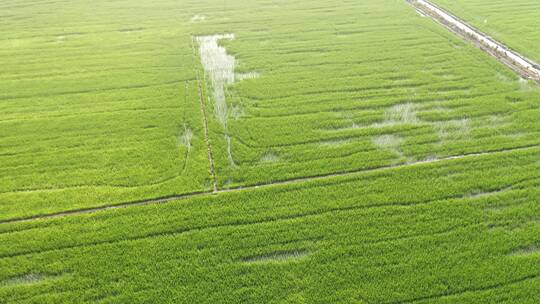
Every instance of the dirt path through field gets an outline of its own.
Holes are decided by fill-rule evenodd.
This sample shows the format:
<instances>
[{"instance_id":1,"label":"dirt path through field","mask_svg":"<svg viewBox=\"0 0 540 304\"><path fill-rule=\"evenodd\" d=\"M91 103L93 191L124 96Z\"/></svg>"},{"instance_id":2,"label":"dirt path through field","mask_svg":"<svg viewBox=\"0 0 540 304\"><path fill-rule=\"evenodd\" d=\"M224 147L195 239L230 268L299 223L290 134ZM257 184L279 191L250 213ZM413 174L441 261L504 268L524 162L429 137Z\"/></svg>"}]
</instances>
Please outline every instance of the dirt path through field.
<instances>
[{"instance_id":1,"label":"dirt path through field","mask_svg":"<svg viewBox=\"0 0 540 304\"><path fill-rule=\"evenodd\" d=\"M540 84L540 66L532 60L509 48L502 43L495 40L448 12L426 0L405 0L420 13L433 19L457 35L474 44L482 50L506 65L521 75L522 77L534 80Z\"/></svg>"},{"instance_id":2,"label":"dirt path through field","mask_svg":"<svg viewBox=\"0 0 540 304\"><path fill-rule=\"evenodd\" d=\"M362 169L346 171L315 176L295 178L287 180L272 182L263 184L212 191L191 193L182 195L159 198L140 201L136 201L85 209L81 209L41 215L24 218L19 218L0 221L0 224L9 223L19 223L38 220L52 219L74 215L86 214L115 209L156 204L160 204L197 197L214 196L224 193L245 191L282 185L296 184L326 179L336 177L352 176L356 174L364 173L381 172L394 169L437 163L454 160L477 157L521 151L529 150L540 148L540 144L532 144L532 145L481 152L449 156L436 159L422 160L410 163L391 165L370 169Z\"/></svg>"}]
</instances>

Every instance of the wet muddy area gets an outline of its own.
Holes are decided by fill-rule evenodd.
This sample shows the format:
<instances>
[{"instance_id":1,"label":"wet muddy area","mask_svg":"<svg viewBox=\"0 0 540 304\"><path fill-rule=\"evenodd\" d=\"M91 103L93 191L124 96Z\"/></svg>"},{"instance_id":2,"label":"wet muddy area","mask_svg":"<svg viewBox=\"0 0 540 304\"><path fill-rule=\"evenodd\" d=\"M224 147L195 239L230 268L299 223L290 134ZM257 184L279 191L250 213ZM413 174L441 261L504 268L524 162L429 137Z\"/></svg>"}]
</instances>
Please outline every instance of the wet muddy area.
<instances>
[{"instance_id":1,"label":"wet muddy area","mask_svg":"<svg viewBox=\"0 0 540 304\"><path fill-rule=\"evenodd\" d=\"M235 69L237 62L235 57L227 52L226 48L218 43L223 40L231 40L235 39L235 35L231 33L226 34L218 34L194 37L199 47L199 55L205 74L211 85L212 98L215 118L224 129L228 155L230 165L235 166L232 149L231 137L228 134L228 121L229 117L236 119L240 117L239 113L242 113L241 109L235 108L229 109L226 99L228 86L242 80L258 78L260 76L258 72L235 73Z\"/></svg>"}]
</instances>

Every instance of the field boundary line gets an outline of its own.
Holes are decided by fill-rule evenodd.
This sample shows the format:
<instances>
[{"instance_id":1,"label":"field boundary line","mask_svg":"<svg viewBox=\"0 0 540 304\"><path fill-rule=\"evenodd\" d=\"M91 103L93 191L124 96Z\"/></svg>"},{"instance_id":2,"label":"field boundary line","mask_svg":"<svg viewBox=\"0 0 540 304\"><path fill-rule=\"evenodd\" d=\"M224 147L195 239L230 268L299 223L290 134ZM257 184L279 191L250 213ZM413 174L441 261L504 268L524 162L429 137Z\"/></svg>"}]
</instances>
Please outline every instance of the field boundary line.
<instances>
[{"instance_id":1,"label":"field boundary line","mask_svg":"<svg viewBox=\"0 0 540 304\"><path fill-rule=\"evenodd\" d=\"M471 25L445 9L427 0L405 0L422 15L430 18L449 30L451 32L465 40L470 42L481 50L490 55L516 72L526 79L531 79L540 84L540 65L533 60L514 50Z\"/></svg>"},{"instance_id":2,"label":"field boundary line","mask_svg":"<svg viewBox=\"0 0 540 304\"><path fill-rule=\"evenodd\" d=\"M305 177L294 178L286 180L237 187L212 191L202 191L138 201L134 201L110 205L65 211L41 215L0 220L0 224L19 223L65 217L75 215L87 214L116 209L131 207L168 203L174 201L192 198L210 196L216 196L220 194L245 191L283 185L298 184L337 177L353 176L357 174L366 173L382 172L395 169L412 167L429 164L439 163L447 161L486 156L540 148L540 144L531 144L519 147L495 149L490 151L469 153L457 155L453 155L435 159L423 160L414 162L383 166L374 168L352 170Z\"/></svg>"},{"instance_id":3,"label":"field boundary line","mask_svg":"<svg viewBox=\"0 0 540 304\"><path fill-rule=\"evenodd\" d=\"M217 179L215 169L215 165L213 157L212 148L209 136L209 132L207 114L204 98L204 94L199 70L195 68L196 72L196 76L198 87L198 92L201 112L202 114L204 129L204 135L205 141L207 145L207 150L209 165L210 172L212 179L213 194L218 192L217 183ZM195 44L193 36L191 42L195 67L197 66L196 63L197 53L195 49Z\"/></svg>"}]
</instances>

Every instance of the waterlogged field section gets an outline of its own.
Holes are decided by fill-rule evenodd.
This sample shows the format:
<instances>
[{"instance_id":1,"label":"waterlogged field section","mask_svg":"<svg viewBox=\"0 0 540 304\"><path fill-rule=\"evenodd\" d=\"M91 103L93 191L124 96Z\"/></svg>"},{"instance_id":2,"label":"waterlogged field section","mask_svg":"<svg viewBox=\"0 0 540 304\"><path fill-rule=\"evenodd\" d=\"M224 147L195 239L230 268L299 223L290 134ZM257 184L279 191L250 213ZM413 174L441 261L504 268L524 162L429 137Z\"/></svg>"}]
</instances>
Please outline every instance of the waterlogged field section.
<instances>
[{"instance_id":1,"label":"waterlogged field section","mask_svg":"<svg viewBox=\"0 0 540 304\"><path fill-rule=\"evenodd\" d=\"M434 0L433 2L441 6L496 39L536 61L540 63L540 33L537 28L540 28L540 2L533 0L520 0L512 1L498 0L494 1L480 0L459 0L455 1L443 0Z\"/></svg>"},{"instance_id":2,"label":"waterlogged field section","mask_svg":"<svg viewBox=\"0 0 540 304\"><path fill-rule=\"evenodd\" d=\"M83 1L40 1L29 3L17 1L1 1L0 6L0 137L0 219L10 218L82 208L209 189L210 180L195 71L199 61L194 59L188 27L192 15L180 10L168 11L167 2L156 4L127 1L93 1L91 5ZM177 21L183 15L184 22Z\"/></svg>"},{"instance_id":3,"label":"waterlogged field section","mask_svg":"<svg viewBox=\"0 0 540 304\"><path fill-rule=\"evenodd\" d=\"M0 3L0 173L0 303L388 303L540 303L540 89L416 11L403 0L306 1L264 0L180 0L8 1ZM197 192L162 204L142 204L19 221L5 220Z\"/></svg>"},{"instance_id":4,"label":"waterlogged field section","mask_svg":"<svg viewBox=\"0 0 540 304\"><path fill-rule=\"evenodd\" d=\"M208 18L194 26L196 32L218 34L200 39L198 43L209 88L208 108L214 108L213 114L209 113L210 129L217 171L218 185L223 188L408 163L430 159L537 144L539 125L535 122L539 112L540 91L533 85L521 80L506 68L467 44L431 20L420 16L404 2L349 1L337 5L332 1L312 3L285 3L274 6L266 5L261 12L259 6L229 3L229 9L235 16ZM236 75L254 75L240 81ZM206 51L210 42L215 52Z\"/></svg>"}]
</instances>

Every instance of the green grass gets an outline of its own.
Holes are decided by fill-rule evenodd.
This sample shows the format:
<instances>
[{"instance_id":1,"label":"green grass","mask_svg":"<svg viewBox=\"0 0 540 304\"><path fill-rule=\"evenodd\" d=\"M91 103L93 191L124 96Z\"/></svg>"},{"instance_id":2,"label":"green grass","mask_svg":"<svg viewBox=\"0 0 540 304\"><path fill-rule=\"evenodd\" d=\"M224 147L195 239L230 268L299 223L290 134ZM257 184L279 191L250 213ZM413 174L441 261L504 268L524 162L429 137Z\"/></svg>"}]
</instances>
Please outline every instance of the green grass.
<instances>
[{"instance_id":1,"label":"green grass","mask_svg":"<svg viewBox=\"0 0 540 304\"><path fill-rule=\"evenodd\" d=\"M496 303L539 303L540 282L540 140L540 90L534 83L523 83L512 71L427 18L423 18L402 0L291 1L277 0L185 0L5 1L0 6L0 303ZM218 42L236 61L235 74L255 73L259 76L225 86L225 105L215 100L211 75L203 68L193 36L234 33L235 39ZM21 222L4 221L189 193L200 194L162 204L135 206ZM218 188L223 191L213 194L204 124L206 117Z\"/></svg>"},{"instance_id":2,"label":"green grass","mask_svg":"<svg viewBox=\"0 0 540 304\"><path fill-rule=\"evenodd\" d=\"M482 0L434 0L433 2L438 4L486 33L499 41L529 57L536 62L540 62L540 33L537 28L540 27L540 2L533 0L518 0L510 1L498 0L494 1Z\"/></svg>"}]
</instances>

